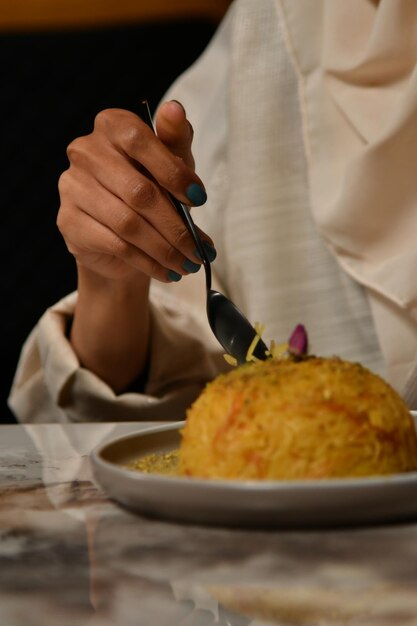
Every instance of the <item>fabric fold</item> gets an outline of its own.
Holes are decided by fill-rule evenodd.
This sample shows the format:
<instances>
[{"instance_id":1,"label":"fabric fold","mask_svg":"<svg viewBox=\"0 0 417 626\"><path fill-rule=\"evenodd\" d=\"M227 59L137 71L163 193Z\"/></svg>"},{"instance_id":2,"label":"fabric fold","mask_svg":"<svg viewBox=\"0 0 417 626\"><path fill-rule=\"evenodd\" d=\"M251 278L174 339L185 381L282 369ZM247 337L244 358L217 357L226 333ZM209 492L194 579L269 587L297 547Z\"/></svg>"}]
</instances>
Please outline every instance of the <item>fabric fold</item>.
<instances>
[{"instance_id":1,"label":"fabric fold","mask_svg":"<svg viewBox=\"0 0 417 626\"><path fill-rule=\"evenodd\" d=\"M417 4L411 0L381 0L375 3L368 0L322 0L316 7L321 23L321 39L308 28L301 32L296 26L307 0L281 0L282 7L304 98L305 140L309 147L309 173L312 211L316 224L339 263L354 279L367 288L381 347L387 361L388 373L398 367L398 353L409 355L409 363L400 369L410 371L417 354L417 325L416 320L417 282L415 278L417 266L417 196L415 164L417 149ZM312 49L317 64L314 72L306 60ZM388 312L384 314L380 303L384 302Z\"/></svg>"}]
</instances>

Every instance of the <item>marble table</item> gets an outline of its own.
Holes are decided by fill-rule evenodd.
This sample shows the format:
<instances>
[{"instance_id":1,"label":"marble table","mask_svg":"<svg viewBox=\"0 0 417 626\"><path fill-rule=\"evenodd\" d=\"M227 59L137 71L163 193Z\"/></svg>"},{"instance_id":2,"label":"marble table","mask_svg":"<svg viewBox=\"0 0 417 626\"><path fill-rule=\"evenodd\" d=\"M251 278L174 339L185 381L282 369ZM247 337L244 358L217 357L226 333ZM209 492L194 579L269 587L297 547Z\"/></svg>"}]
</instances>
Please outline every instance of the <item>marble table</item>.
<instances>
[{"instance_id":1,"label":"marble table","mask_svg":"<svg viewBox=\"0 0 417 626\"><path fill-rule=\"evenodd\" d=\"M102 441L148 426L135 424L0 425L0 626L275 626L417 626L417 523L319 530L226 528L174 523L159 519L151 519L131 512L110 501L92 480L89 452Z\"/></svg>"}]
</instances>

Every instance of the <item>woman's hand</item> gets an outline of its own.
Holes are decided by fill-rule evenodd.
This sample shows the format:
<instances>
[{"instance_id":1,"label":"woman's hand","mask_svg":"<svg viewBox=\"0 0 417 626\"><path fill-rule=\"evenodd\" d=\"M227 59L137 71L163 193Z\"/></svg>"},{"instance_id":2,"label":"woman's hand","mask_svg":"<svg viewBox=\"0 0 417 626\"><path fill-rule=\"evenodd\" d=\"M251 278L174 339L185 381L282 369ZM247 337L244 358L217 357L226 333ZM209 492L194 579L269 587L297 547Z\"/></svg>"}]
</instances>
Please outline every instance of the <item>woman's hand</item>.
<instances>
[{"instance_id":1,"label":"woman's hand","mask_svg":"<svg viewBox=\"0 0 417 626\"><path fill-rule=\"evenodd\" d=\"M206 196L202 183L195 173L191 147L193 132L181 105L173 101L163 104L159 109L156 122L156 134L138 116L128 111L115 109L103 111L97 116L93 132L72 142L67 150L71 167L60 177L59 186L61 201L57 222L69 250L76 257L78 272L78 297L71 330L70 341L81 365L93 372L118 392L125 390L132 382L145 377L149 358L150 309L148 296L150 277L166 282L179 280L184 274L197 271L203 262L197 257L194 242L167 195L167 190L187 205L203 205ZM209 258L214 259L215 251L212 247L207 250ZM211 244L211 240L201 232L203 240Z\"/></svg>"},{"instance_id":2,"label":"woman's hand","mask_svg":"<svg viewBox=\"0 0 417 626\"><path fill-rule=\"evenodd\" d=\"M166 189L186 205L202 205L207 198L202 183L195 173L191 147L193 132L182 105L175 101L169 101L160 106L156 121L156 134L134 113L118 109L105 110L97 115L93 132L72 142L67 149L71 167L60 176L59 187L61 203L57 220L58 227L78 265L106 279L128 279L138 273L166 282L180 279L182 275L198 270L202 262L198 256L193 242L184 224L166 194ZM212 242L208 236L201 232L203 240L210 246ZM215 252L209 248L208 253L215 257Z\"/></svg>"}]
</instances>

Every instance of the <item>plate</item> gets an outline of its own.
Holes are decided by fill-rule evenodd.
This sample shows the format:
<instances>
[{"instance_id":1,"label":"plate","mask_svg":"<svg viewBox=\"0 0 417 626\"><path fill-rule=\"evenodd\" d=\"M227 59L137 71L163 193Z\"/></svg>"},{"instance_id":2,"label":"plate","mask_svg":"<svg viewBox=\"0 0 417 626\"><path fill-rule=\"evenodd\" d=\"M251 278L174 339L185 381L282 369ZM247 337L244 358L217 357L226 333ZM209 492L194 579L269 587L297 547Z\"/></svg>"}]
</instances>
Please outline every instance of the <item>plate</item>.
<instances>
[{"instance_id":1,"label":"plate","mask_svg":"<svg viewBox=\"0 0 417 626\"><path fill-rule=\"evenodd\" d=\"M177 477L128 469L126 465L138 458L154 452L167 452L177 448L180 441L180 430L186 422L177 422L150 427L126 436L119 437L100 446L91 453L94 480L114 501L130 509L149 516L182 522L210 525L274 527L280 526L291 527L345 526L417 519L417 472L412 472L381 477L285 481L263 481L211 480ZM417 411L412 413L417 429Z\"/></svg>"}]
</instances>

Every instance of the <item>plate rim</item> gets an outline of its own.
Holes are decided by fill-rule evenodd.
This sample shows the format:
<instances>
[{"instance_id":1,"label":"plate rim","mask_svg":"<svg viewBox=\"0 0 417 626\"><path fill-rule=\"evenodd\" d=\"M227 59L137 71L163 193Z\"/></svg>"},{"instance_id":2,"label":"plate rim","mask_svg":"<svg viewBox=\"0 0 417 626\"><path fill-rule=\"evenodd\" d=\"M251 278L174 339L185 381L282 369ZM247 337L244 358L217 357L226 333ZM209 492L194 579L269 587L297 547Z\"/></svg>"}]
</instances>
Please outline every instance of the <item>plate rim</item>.
<instances>
[{"instance_id":1,"label":"plate rim","mask_svg":"<svg viewBox=\"0 0 417 626\"><path fill-rule=\"evenodd\" d=\"M106 460L102 456L106 448L128 440L156 433L180 429L185 426L186 420L177 421L150 426L128 434L118 436L96 446L90 453L90 460L95 467L116 472L120 475L139 482L154 482L179 486L185 489L200 487L211 490L220 488L227 491L243 490L260 492L299 491L327 491L331 490L381 488L398 484L404 486L415 483L417 486L417 471L374 476L356 477L312 479L264 480L248 479L244 480L189 477L180 477L141 471L124 467ZM417 431L417 411L410 411L414 421Z\"/></svg>"}]
</instances>

